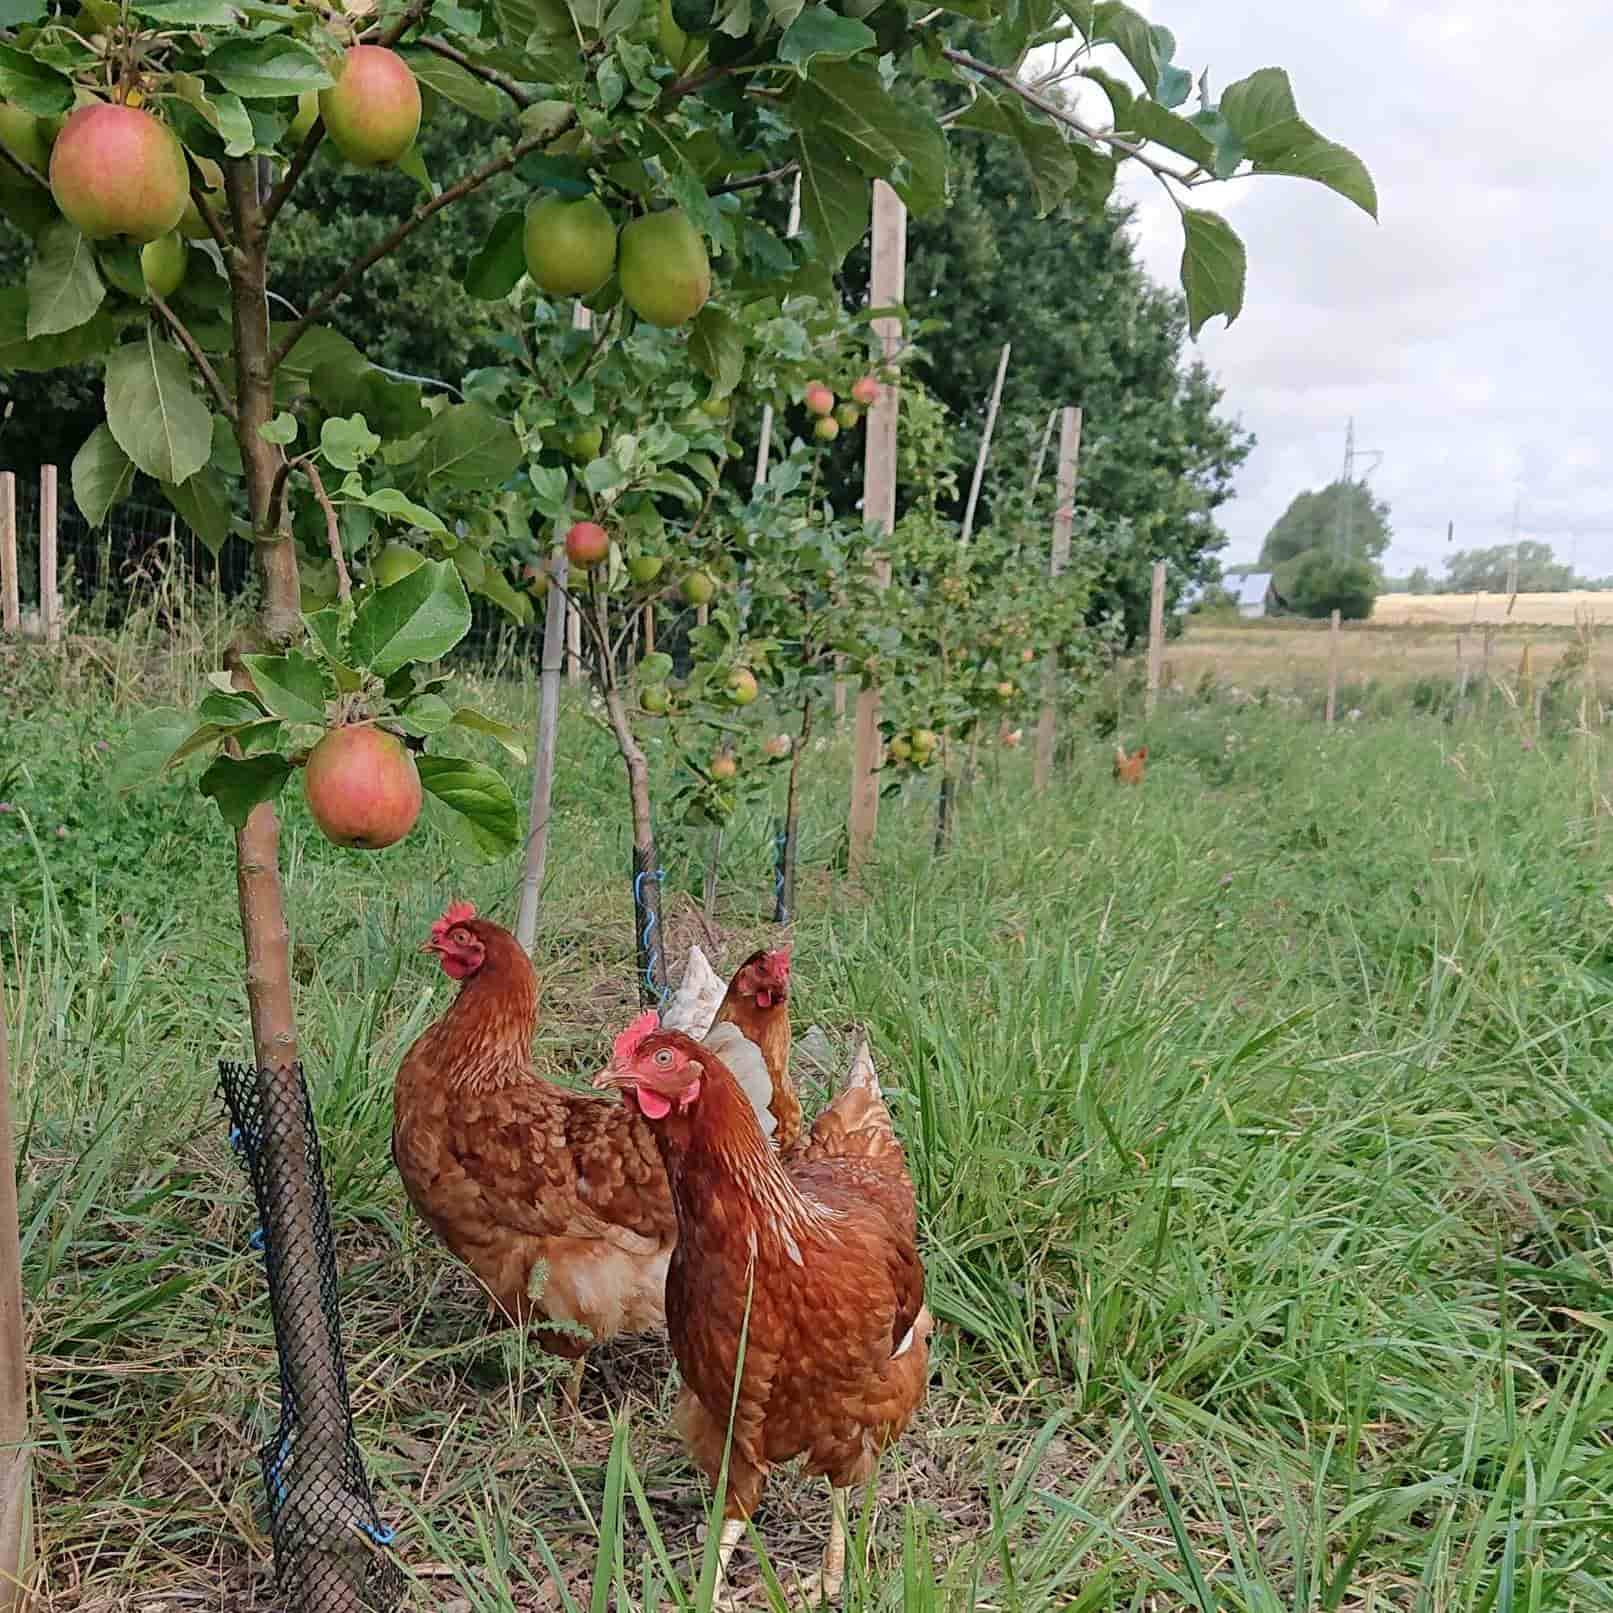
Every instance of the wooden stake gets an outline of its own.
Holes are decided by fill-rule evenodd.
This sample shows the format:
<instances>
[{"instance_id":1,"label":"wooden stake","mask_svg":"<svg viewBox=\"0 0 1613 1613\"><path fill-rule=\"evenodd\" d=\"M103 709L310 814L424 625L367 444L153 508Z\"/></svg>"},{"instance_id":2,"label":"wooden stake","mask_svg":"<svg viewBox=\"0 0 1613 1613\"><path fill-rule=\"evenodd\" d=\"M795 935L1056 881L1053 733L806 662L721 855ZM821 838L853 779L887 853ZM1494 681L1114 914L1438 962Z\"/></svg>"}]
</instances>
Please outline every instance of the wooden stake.
<instances>
[{"instance_id":1,"label":"wooden stake","mask_svg":"<svg viewBox=\"0 0 1613 1613\"><path fill-rule=\"evenodd\" d=\"M980 493L998 413L1011 351L1011 343L1004 343L990 396L987 414L964 514L959 542L966 544L971 537Z\"/></svg>"},{"instance_id":2,"label":"wooden stake","mask_svg":"<svg viewBox=\"0 0 1613 1613\"><path fill-rule=\"evenodd\" d=\"M855 879L871 848L877 826L881 748L879 720L880 694L876 685L858 690L848 825L848 872ZM863 513L888 535L895 526L899 384L883 382L866 418ZM873 183L870 305L877 308L901 303L905 293L906 211L898 195L881 180ZM873 322L887 363L896 357L902 338L901 319L888 317ZM887 556L876 559L876 579L881 588L889 583L890 569Z\"/></svg>"},{"instance_id":3,"label":"wooden stake","mask_svg":"<svg viewBox=\"0 0 1613 1613\"><path fill-rule=\"evenodd\" d=\"M18 565L15 473L7 471L0 473L0 629L10 635L20 634L20 594Z\"/></svg>"},{"instance_id":4,"label":"wooden stake","mask_svg":"<svg viewBox=\"0 0 1613 1613\"><path fill-rule=\"evenodd\" d=\"M1069 563L1078 462L1083 416L1080 408L1066 406L1062 411L1050 571L1056 579ZM1042 669L1043 699L1038 722L1032 787L1038 792L1045 791L1051 780L1056 740L1056 701L1058 658L1055 651L1045 658Z\"/></svg>"},{"instance_id":5,"label":"wooden stake","mask_svg":"<svg viewBox=\"0 0 1613 1613\"><path fill-rule=\"evenodd\" d=\"M1328 674L1325 720L1327 726L1333 726L1335 719L1339 664L1341 615L1337 608L1331 612L1329 632L1329 651Z\"/></svg>"},{"instance_id":6,"label":"wooden stake","mask_svg":"<svg viewBox=\"0 0 1613 1613\"><path fill-rule=\"evenodd\" d=\"M552 787L556 753L564 634L570 610L564 592L569 567L563 544L556 544L549 559L550 585L546 594L545 626L541 656L539 705L536 729L525 868L523 872L515 932L519 944L530 954L535 943L546 866L552 805Z\"/></svg>"},{"instance_id":7,"label":"wooden stake","mask_svg":"<svg viewBox=\"0 0 1613 1613\"><path fill-rule=\"evenodd\" d=\"M753 486L758 489L765 485L767 479L772 431L774 422L774 411L771 403L766 403L763 410L754 476ZM787 229L787 238L792 238L799 233L801 208L801 176L798 171L794 179Z\"/></svg>"},{"instance_id":8,"label":"wooden stake","mask_svg":"<svg viewBox=\"0 0 1613 1613\"><path fill-rule=\"evenodd\" d=\"M31 1453L29 1443L26 1338L23 1311L15 1143L10 1108L10 1078L3 983L0 979L0 1613L23 1613L30 1599L33 1540Z\"/></svg>"},{"instance_id":9,"label":"wooden stake","mask_svg":"<svg viewBox=\"0 0 1613 1613\"><path fill-rule=\"evenodd\" d=\"M1053 424L1060 411L1056 408L1051 410L1040 439L1038 450L1027 483L1027 496L1033 496L1038 488L1043 470L1047 449L1050 443Z\"/></svg>"},{"instance_id":10,"label":"wooden stake","mask_svg":"<svg viewBox=\"0 0 1613 1613\"><path fill-rule=\"evenodd\" d=\"M1145 719L1152 716L1157 701L1164 639L1163 621L1165 586L1165 563L1157 560L1153 566L1150 612L1146 694L1145 692Z\"/></svg>"},{"instance_id":11,"label":"wooden stake","mask_svg":"<svg viewBox=\"0 0 1613 1613\"><path fill-rule=\"evenodd\" d=\"M61 641L62 617L58 585L58 470L54 464L41 466L40 473L39 548L39 577L40 609L47 645L56 646Z\"/></svg>"}]
</instances>

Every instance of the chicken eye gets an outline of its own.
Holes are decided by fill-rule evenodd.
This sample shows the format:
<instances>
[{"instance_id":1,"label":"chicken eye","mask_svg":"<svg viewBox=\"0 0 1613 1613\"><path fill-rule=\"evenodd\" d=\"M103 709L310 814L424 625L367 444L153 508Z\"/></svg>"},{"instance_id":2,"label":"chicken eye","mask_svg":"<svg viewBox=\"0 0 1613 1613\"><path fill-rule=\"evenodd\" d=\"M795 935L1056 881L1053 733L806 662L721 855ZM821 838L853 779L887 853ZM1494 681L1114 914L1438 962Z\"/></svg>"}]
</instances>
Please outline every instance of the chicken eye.
<instances>
[{"instance_id":1,"label":"chicken eye","mask_svg":"<svg viewBox=\"0 0 1613 1613\"><path fill-rule=\"evenodd\" d=\"M669 1067L673 1061L672 1049L664 1048L655 1053L653 1062L659 1067Z\"/></svg>"}]
</instances>

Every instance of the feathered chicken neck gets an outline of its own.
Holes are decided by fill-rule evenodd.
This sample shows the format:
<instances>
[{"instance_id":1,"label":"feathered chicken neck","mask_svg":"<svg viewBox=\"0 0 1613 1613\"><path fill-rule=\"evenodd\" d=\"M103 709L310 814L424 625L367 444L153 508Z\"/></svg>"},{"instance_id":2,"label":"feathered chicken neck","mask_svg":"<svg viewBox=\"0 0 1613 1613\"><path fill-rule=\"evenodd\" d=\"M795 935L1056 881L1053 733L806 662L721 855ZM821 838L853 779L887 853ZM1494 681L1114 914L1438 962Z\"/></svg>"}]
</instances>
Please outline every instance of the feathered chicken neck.
<instances>
[{"instance_id":1,"label":"feathered chicken neck","mask_svg":"<svg viewBox=\"0 0 1613 1613\"><path fill-rule=\"evenodd\" d=\"M675 1113L653 1128L671 1184L683 1236L685 1217L697 1217L703 1200L720 1193L730 1209L751 1210L754 1234L773 1233L793 1261L801 1262L797 1238L825 1232L837 1218L834 1213L800 1191L767 1141L749 1101L722 1061L702 1048L698 1052L704 1072L699 1097L687 1113Z\"/></svg>"},{"instance_id":2,"label":"feathered chicken neck","mask_svg":"<svg viewBox=\"0 0 1613 1613\"><path fill-rule=\"evenodd\" d=\"M464 981L455 1002L421 1039L454 1086L464 1090L489 1091L533 1078L531 1044L538 1021L538 981L527 955L512 938L497 932L488 935L483 966Z\"/></svg>"}]
</instances>

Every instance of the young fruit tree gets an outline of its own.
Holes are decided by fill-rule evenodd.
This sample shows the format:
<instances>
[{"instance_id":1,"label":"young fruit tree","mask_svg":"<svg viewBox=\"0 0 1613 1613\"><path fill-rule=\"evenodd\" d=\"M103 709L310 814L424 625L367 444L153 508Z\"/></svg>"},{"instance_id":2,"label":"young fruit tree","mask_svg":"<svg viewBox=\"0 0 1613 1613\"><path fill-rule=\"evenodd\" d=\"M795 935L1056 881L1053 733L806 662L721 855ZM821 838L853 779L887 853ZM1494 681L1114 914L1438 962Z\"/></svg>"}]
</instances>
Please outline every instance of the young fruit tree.
<instances>
[{"instance_id":1,"label":"young fruit tree","mask_svg":"<svg viewBox=\"0 0 1613 1613\"><path fill-rule=\"evenodd\" d=\"M1358 160L1301 120L1284 72L1264 68L1213 98L1176 60L1173 36L1119 0L1034 8L955 0L950 10L896 0L854 5L671 0L669 18L642 0L383 0L346 9L255 0L10 0L0 12L0 206L33 240L26 283L0 291L0 364L19 372L94 361L103 367L106 415L72 463L74 499L95 526L141 479L160 489L184 523L214 549L236 536L254 546L262 596L257 642L239 647L196 713L154 715L140 735L154 762L209 756L199 782L233 829L254 1060L267 1082L300 1080L276 796L334 729L379 728L409 753L377 741L314 770L310 801L353 839L380 844L409 816L413 765L426 812L473 856L502 856L518 842L514 803L492 768L442 751L444 731L489 726L447 699L435 663L463 637L473 592L524 618L532 603L490 557L518 538L523 514L501 496L525 466L546 521L570 515L566 475L530 460L530 441L476 395L449 405L367 362L363 330L342 329L344 300L374 266L445 210L504 174L526 188L526 203L499 218L466 278L498 297L523 277L616 315L609 353L676 329L710 396L732 392L747 357L733 305L816 288L820 293L869 225L871 181L887 180L915 214L944 204L948 139L989 133L1020 147L1039 198L1105 200L1123 161L1152 170L1182 208L1183 276L1192 327L1242 307L1245 251L1227 222L1190 202L1199 186L1240 173L1309 177L1373 211L1372 183ZM275 232L311 163L393 166L419 184L419 201L296 310L275 296ZM700 450L652 427L602 458L578 440L579 484L590 500L699 487L678 463ZM445 100L487 125L487 152L459 175L429 175L413 142L420 120ZM597 644L622 653L604 605L610 562L588 570L578 594ZM801 175L801 232L792 240L764 220L759 197ZM684 602L716 601L720 569L668 554ZM633 773L623 685L613 682L606 704ZM1020 77L1028 51L1059 46L1053 75ZM624 559L660 553L638 529L612 534ZM588 374L565 397L582 417ZM404 573L397 545L430 557Z\"/></svg>"}]
</instances>

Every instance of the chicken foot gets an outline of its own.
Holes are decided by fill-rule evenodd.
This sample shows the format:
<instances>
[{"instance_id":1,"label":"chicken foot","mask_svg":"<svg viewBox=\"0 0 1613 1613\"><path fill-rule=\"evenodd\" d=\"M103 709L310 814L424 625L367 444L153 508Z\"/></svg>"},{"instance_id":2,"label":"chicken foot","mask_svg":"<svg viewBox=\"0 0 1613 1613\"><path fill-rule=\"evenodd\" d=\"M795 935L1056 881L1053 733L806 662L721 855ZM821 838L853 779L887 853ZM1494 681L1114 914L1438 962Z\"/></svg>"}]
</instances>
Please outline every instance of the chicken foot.
<instances>
[{"instance_id":1,"label":"chicken foot","mask_svg":"<svg viewBox=\"0 0 1613 1613\"><path fill-rule=\"evenodd\" d=\"M799 1596L809 1604L838 1601L844 1586L847 1548L847 1512L850 1489L831 1487L831 1513L830 1530L819 1572L801 1581L797 1588Z\"/></svg>"},{"instance_id":2,"label":"chicken foot","mask_svg":"<svg viewBox=\"0 0 1613 1613\"><path fill-rule=\"evenodd\" d=\"M720 1531L716 1581L713 1602L714 1613L732 1613L740 1606L740 1597L736 1595L727 1582L728 1569L736 1549L745 1532L746 1524L744 1518L724 1519Z\"/></svg>"}]
</instances>

